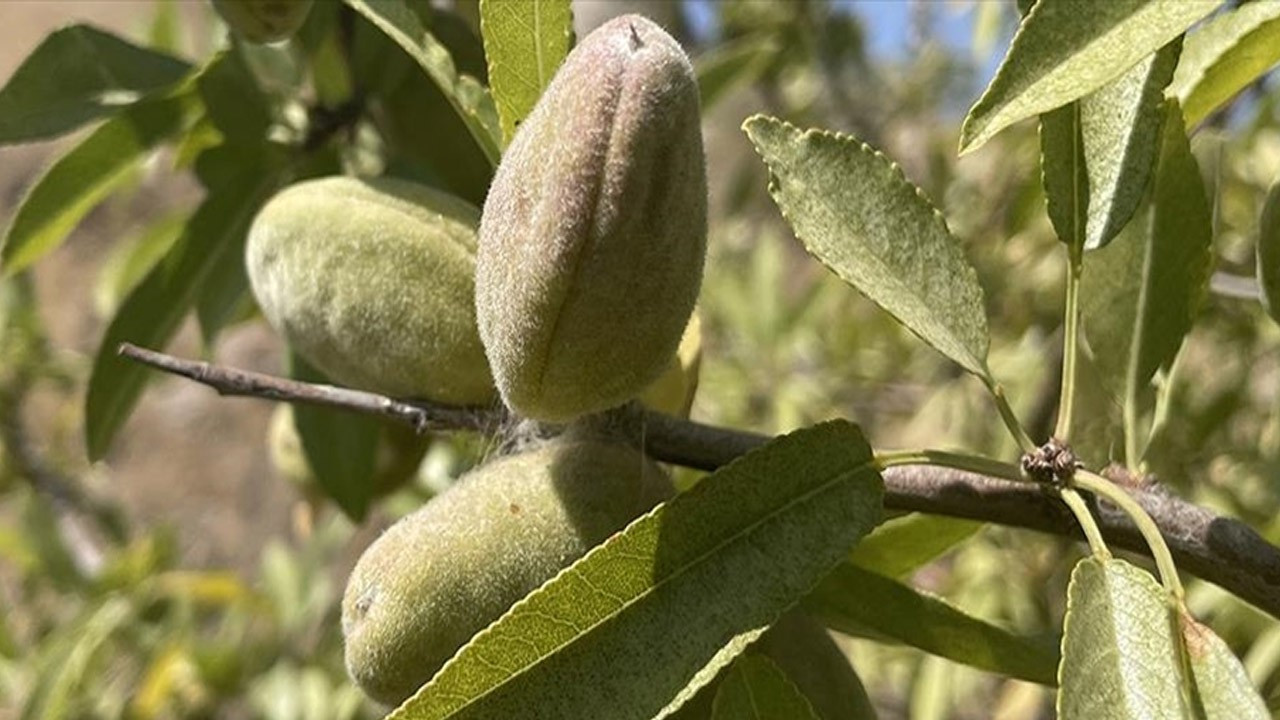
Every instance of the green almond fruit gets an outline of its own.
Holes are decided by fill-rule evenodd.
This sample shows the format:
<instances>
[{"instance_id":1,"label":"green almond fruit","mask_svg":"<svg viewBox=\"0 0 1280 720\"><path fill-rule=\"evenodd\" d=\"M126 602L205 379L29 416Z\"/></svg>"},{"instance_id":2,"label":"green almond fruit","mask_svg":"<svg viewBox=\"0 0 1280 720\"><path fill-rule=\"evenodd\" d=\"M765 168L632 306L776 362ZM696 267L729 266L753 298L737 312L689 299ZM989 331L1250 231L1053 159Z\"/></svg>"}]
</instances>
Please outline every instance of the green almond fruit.
<instances>
[{"instance_id":1,"label":"green almond fruit","mask_svg":"<svg viewBox=\"0 0 1280 720\"><path fill-rule=\"evenodd\" d=\"M212 0L213 7L231 29L246 40L256 43L272 43L287 40L303 25L312 7L313 0Z\"/></svg>"},{"instance_id":2,"label":"green almond fruit","mask_svg":"<svg viewBox=\"0 0 1280 720\"><path fill-rule=\"evenodd\" d=\"M558 439L539 448L493 461L467 474L452 487L391 527L363 553L349 579L341 607L347 671L371 698L396 705L423 685L466 641L555 574L674 492L664 473L630 446L591 440Z\"/></svg>"},{"instance_id":3,"label":"green almond fruit","mask_svg":"<svg viewBox=\"0 0 1280 720\"><path fill-rule=\"evenodd\" d=\"M473 313L476 209L463 201L427 187L402 180L334 177L297 183L271 199L255 218L248 236L246 258L251 285L264 315L295 351L337 383L398 397L411 397L458 405L487 404L496 396Z\"/></svg>"},{"instance_id":4,"label":"green almond fruit","mask_svg":"<svg viewBox=\"0 0 1280 720\"><path fill-rule=\"evenodd\" d=\"M675 352L699 292L705 253L707 189L697 87L690 63L677 42L653 22L634 14L613 19L590 34L570 53L505 152L484 205L477 262L477 321L502 399L517 414L537 420L563 422L624 403L638 395L664 371Z\"/></svg>"}]
</instances>

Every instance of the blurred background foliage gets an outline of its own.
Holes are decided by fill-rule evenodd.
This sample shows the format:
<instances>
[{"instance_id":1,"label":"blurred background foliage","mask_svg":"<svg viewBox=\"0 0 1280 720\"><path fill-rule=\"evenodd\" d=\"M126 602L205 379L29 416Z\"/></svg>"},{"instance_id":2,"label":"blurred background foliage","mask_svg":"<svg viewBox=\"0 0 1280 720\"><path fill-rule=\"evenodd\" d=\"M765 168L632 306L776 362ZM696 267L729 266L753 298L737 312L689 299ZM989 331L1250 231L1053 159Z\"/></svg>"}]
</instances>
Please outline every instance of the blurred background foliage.
<instances>
[{"instance_id":1,"label":"blurred background foliage","mask_svg":"<svg viewBox=\"0 0 1280 720\"><path fill-rule=\"evenodd\" d=\"M295 444L268 446L270 406L250 401L219 401L175 380L155 383L120 444L104 463L89 464L81 447L83 392L103 324L166 248L197 190L185 170L214 130L197 123L178 145L133 173L48 262L0 287L0 718L229 717L314 720L378 717L383 711L352 687L342 666L337 604L349 565L381 528L443 488L491 449L482 437L438 437L414 451L409 483L388 496L357 526L321 497ZM574 2L579 35L614 15L638 10L670 28L693 56L702 84L712 203L710 252L701 303L703 354L694 419L774 434L835 416L858 421L876 447L960 448L1012 459L1017 455L982 388L805 255L767 196L767 173L738 127L754 111L851 133L894 159L942 210L980 273L993 335L991 366L1038 440L1051 429L1059 383L1064 255L1044 212L1035 127L1026 122L961 162L955 152L962 113L989 77L1017 22L1014 2L835 3L824 0L640 0L633 2ZM442 186L479 204L484 198L489 168L435 86L372 28L334 3L323 2L291 45L233 48L263 90L273 136L285 143L329 122L340 139L316 154L314 171L388 172ZM1161 391L1169 410L1150 456L1157 477L1191 500L1245 520L1280 543L1280 332L1255 300L1215 291ZM987 526L912 577L913 584L943 596L972 614L1030 636L1053 637L1060 627L1068 571L1082 551L1074 542ZM1218 273L1251 278L1258 212L1266 188L1280 173L1280 96L1273 77L1206 122L1192 142L1214 199ZM905 647L841 638L884 718L1051 718L1051 690L961 666ZM1207 583L1191 583L1190 608L1229 642L1272 707L1280 707L1280 625ZM228 39L205 3L135 2L115 22L135 41L184 58L201 59ZM282 350L241 296L216 324L185 328L175 347L243 366L281 373ZM1117 455L1120 410L1085 362L1076 450L1093 465ZM464 73L485 80L474 0L424 5L422 14ZM2 168L6 216L48 149ZM342 68L327 31L339 25L363 62ZM368 110L352 123L346 103L355 86Z\"/></svg>"}]
</instances>

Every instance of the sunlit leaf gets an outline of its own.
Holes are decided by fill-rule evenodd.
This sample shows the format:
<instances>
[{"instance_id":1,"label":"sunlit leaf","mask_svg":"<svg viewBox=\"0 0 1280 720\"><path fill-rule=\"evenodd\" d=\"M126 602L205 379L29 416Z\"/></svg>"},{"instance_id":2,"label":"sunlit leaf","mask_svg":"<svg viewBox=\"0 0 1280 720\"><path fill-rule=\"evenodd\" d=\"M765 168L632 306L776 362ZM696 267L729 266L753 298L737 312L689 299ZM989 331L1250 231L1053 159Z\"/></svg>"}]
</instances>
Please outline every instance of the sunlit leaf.
<instances>
[{"instance_id":1,"label":"sunlit leaf","mask_svg":"<svg viewBox=\"0 0 1280 720\"><path fill-rule=\"evenodd\" d=\"M837 420L781 437L712 474L690 490L645 515L540 588L466 645L433 679L391 716L400 720L432 718L492 718L525 716L532 706L546 720L607 717L613 720L650 720L721 650L727 638L769 625L835 565L880 517L883 490L870 450L856 426Z\"/></svg>"},{"instance_id":2,"label":"sunlit leaf","mask_svg":"<svg viewBox=\"0 0 1280 720\"><path fill-rule=\"evenodd\" d=\"M1263 305L1272 318L1280 323L1280 179L1270 187L1260 215L1257 248L1257 272Z\"/></svg>"},{"instance_id":3,"label":"sunlit leaf","mask_svg":"<svg viewBox=\"0 0 1280 720\"><path fill-rule=\"evenodd\" d=\"M198 105L190 92L181 91L176 94L137 103L104 124L51 166L29 191L17 211L0 250L0 261L5 275L11 275L29 266L57 247L91 210L120 187L157 144L178 133L190 122Z\"/></svg>"},{"instance_id":4,"label":"sunlit leaf","mask_svg":"<svg viewBox=\"0 0 1280 720\"><path fill-rule=\"evenodd\" d=\"M92 26L80 24L63 28L48 35L23 62L0 91L0 145L37 140L64 134L88 122L114 113L147 95L176 83L191 69L188 64L171 56L140 47Z\"/></svg>"},{"instance_id":5,"label":"sunlit leaf","mask_svg":"<svg viewBox=\"0 0 1280 720\"><path fill-rule=\"evenodd\" d=\"M883 522L855 547L849 557L850 562L859 567L892 578L900 578L911 573L932 561L975 534L984 527L984 523L978 521L919 513L913 513Z\"/></svg>"},{"instance_id":6,"label":"sunlit leaf","mask_svg":"<svg viewBox=\"0 0 1280 720\"><path fill-rule=\"evenodd\" d=\"M1221 4L1219 0L1040 0L1024 19L1000 67L986 91L970 111L961 129L961 152L973 151L1007 126L1019 121L1061 107L1090 93L1129 70L1141 60L1178 36Z\"/></svg>"},{"instance_id":7,"label":"sunlit leaf","mask_svg":"<svg viewBox=\"0 0 1280 720\"><path fill-rule=\"evenodd\" d=\"M810 704L796 687L772 661L763 655L752 654L739 657L728 670L716 694L713 707L712 720L818 720Z\"/></svg>"},{"instance_id":8,"label":"sunlit leaf","mask_svg":"<svg viewBox=\"0 0 1280 720\"><path fill-rule=\"evenodd\" d=\"M1180 651L1173 634L1172 599L1150 574L1122 560L1091 557L1081 560L1072 572L1065 625L1057 702L1058 717L1062 720L1134 720L1193 717L1184 703Z\"/></svg>"},{"instance_id":9,"label":"sunlit leaf","mask_svg":"<svg viewBox=\"0 0 1280 720\"><path fill-rule=\"evenodd\" d=\"M434 81L467 127L469 132L492 165L496 165L500 155L500 141L502 134L493 100L486 89L473 78L458 73L455 64L448 51L422 24L417 15L401 0L344 0L354 9L385 33L408 53Z\"/></svg>"},{"instance_id":10,"label":"sunlit leaf","mask_svg":"<svg viewBox=\"0 0 1280 720\"><path fill-rule=\"evenodd\" d=\"M849 136L817 130L804 131L774 118L758 115L747 120L743 127L771 171L770 193L804 247L832 271L873 300L936 349L979 377L990 378L986 362L989 340L982 291L975 272L942 217L896 165L871 148Z\"/></svg>"},{"instance_id":11,"label":"sunlit leaf","mask_svg":"<svg viewBox=\"0 0 1280 720\"><path fill-rule=\"evenodd\" d=\"M835 630L859 636L869 630L882 637L902 642L930 653L982 669L1047 685L1054 685L1058 656L1052 649L966 614L941 599L922 592L900 582L846 563L826 578L804 602L804 608Z\"/></svg>"},{"instance_id":12,"label":"sunlit leaf","mask_svg":"<svg viewBox=\"0 0 1280 720\"><path fill-rule=\"evenodd\" d=\"M1179 614L1179 625L1189 667L1196 686L1196 698L1206 720L1267 720L1272 716L1265 703L1258 693L1241 663L1222 639L1209 628L1197 621L1184 610Z\"/></svg>"},{"instance_id":13,"label":"sunlit leaf","mask_svg":"<svg viewBox=\"0 0 1280 720\"><path fill-rule=\"evenodd\" d=\"M491 88L501 123L504 142L509 142L518 126L533 108L569 50L573 35L573 18L569 0L480 0L479 7L482 32Z\"/></svg>"},{"instance_id":14,"label":"sunlit leaf","mask_svg":"<svg viewBox=\"0 0 1280 720\"><path fill-rule=\"evenodd\" d=\"M1162 135L1160 156L1149 201L1122 233L1107 247L1086 255L1081 291L1085 328L1098 365L1111 387L1129 399L1148 383L1158 368L1172 360L1187 333L1207 291L1212 266L1211 241L1211 212L1196 161L1192 155L1175 102L1170 101Z\"/></svg>"},{"instance_id":15,"label":"sunlit leaf","mask_svg":"<svg viewBox=\"0 0 1280 720\"><path fill-rule=\"evenodd\" d=\"M1266 1L1244 4L1214 18L1188 36L1182 58L1167 93L1179 99L1187 128L1194 127L1280 61L1280 2Z\"/></svg>"}]
</instances>

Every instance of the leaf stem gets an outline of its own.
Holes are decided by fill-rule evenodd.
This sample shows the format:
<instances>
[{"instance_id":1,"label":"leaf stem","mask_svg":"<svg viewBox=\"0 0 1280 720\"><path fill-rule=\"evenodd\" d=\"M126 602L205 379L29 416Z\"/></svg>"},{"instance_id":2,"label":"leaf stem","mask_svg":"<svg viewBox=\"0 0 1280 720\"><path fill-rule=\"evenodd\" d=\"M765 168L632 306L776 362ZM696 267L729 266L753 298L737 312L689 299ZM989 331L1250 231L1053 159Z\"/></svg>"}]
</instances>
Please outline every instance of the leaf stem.
<instances>
[{"instance_id":1,"label":"leaf stem","mask_svg":"<svg viewBox=\"0 0 1280 720\"><path fill-rule=\"evenodd\" d=\"M1082 270L1082 248L1077 244L1072 244L1068 249L1068 269L1066 281L1066 292L1064 316L1064 344L1059 412L1053 436L1064 442L1069 440L1073 417L1077 366L1080 310L1079 305L1079 289Z\"/></svg>"},{"instance_id":2,"label":"leaf stem","mask_svg":"<svg viewBox=\"0 0 1280 720\"><path fill-rule=\"evenodd\" d=\"M989 377L985 377L984 381L995 402L1003 422L1019 446L1022 452L1027 453L1032 452L1038 448L1029 436L1018 420L1008 401L1002 386Z\"/></svg>"},{"instance_id":3,"label":"leaf stem","mask_svg":"<svg viewBox=\"0 0 1280 720\"><path fill-rule=\"evenodd\" d=\"M979 456L928 449L913 449L876 452L874 456L877 467L881 470L896 466L909 465L927 465L943 467L1021 482L1026 482L1018 466Z\"/></svg>"},{"instance_id":4,"label":"leaf stem","mask_svg":"<svg viewBox=\"0 0 1280 720\"><path fill-rule=\"evenodd\" d=\"M1115 505L1130 517L1148 545L1154 558L1163 584L1178 602L1183 602L1184 592L1174 561L1167 545L1158 527L1150 516L1135 499L1124 490L1105 478L1089 471L1079 469L1075 472L1073 481L1078 487L1092 492Z\"/></svg>"},{"instance_id":5,"label":"leaf stem","mask_svg":"<svg viewBox=\"0 0 1280 720\"><path fill-rule=\"evenodd\" d=\"M1096 522L1086 503L1079 493L1072 488L1066 487L1061 490L1060 496L1076 518L1085 535L1092 552L1096 556L1102 559L1109 559L1111 554L1102 536L1101 531Z\"/></svg>"}]
</instances>

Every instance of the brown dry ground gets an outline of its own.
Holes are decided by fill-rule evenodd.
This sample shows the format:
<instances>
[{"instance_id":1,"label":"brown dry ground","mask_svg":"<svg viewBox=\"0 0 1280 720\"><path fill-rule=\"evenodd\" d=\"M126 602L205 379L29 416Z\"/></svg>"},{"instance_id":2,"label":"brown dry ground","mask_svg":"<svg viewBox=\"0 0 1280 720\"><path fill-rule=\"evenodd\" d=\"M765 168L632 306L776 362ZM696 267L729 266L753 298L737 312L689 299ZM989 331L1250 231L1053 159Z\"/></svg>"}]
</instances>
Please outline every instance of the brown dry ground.
<instances>
[{"instance_id":1,"label":"brown dry ground","mask_svg":"<svg viewBox=\"0 0 1280 720\"><path fill-rule=\"evenodd\" d=\"M105 463L92 472L94 490L119 502L136 526L167 525L175 529L185 565L234 567L251 576L267 538L288 532L295 491L273 475L263 442L272 406L260 401L221 399L208 390L184 381L161 379L150 386ZM106 323L94 310L92 294L97 271L115 240L129 235L168 210L190 209L201 195L188 177L174 177L162 157L147 173L138 191L96 209L61 248L41 262L35 272L40 309L54 348L90 363ZM152 0L0 0L0 84L5 81L48 32L71 22L88 22L140 41L151 16ZM80 394L70 404L46 393L33 401L29 415L36 443L76 474L87 467L80 425ZM58 141L0 148L0 227L7 227L19 200L44 166L81 137L84 132ZM217 348L218 361L260 371L277 372L280 366L279 343L261 322L228 331ZM180 2L185 28L194 36L205 32L206 3ZM199 354L195 329L190 323L170 350L190 357Z\"/></svg>"}]
</instances>

